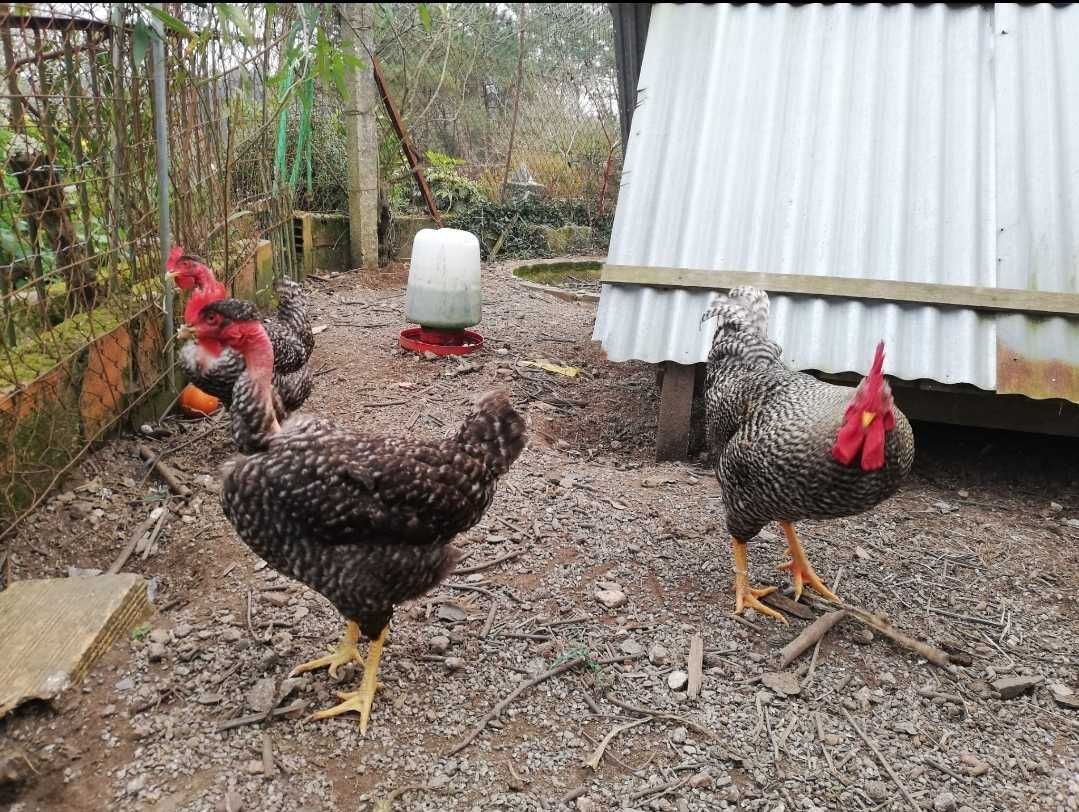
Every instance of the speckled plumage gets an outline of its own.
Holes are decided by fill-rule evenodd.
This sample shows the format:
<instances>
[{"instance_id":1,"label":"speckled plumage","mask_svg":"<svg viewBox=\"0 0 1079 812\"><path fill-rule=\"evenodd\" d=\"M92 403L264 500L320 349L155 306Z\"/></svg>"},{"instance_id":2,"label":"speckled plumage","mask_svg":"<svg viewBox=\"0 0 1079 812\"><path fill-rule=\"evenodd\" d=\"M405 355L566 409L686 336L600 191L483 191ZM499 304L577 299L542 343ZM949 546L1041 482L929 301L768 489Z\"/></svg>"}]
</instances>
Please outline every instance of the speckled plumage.
<instances>
[{"instance_id":1,"label":"speckled plumage","mask_svg":"<svg viewBox=\"0 0 1079 812\"><path fill-rule=\"evenodd\" d=\"M885 436L885 466L871 472L838 463L830 453L855 390L825 383L808 375L788 369L781 360L781 347L767 338L768 296L755 288L736 288L727 295L717 296L701 321L717 318L716 332L709 358L705 385L708 427L718 479L722 487L729 533L744 542L754 538L768 522L842 517L864 512L894 494L913 464L914 448L911 426L899 410L895 409L896 427Z\"/></svg>"},{"instance_id":2,"label":"speckled plumage","mask_svg":"<svg viewBox=\"0 0 1079 812\"><path fill-rule=\"evenodd\" d=\"M316 417L296 414L276 430L258 386L246 372L236 384L233 415L246 423L245 434L236 441L258 450L228 464L222 491L223 510L243 541L278 571L305 583L328 598L347 619L355 621L366 636L373 638L388 624L394 605L425 593L451 572L459 556L447 543L479 521L494 496L495 484L524 449L524 422L503 393L490 393L479 400L454 437L436 443L405 437L380 437L363 434Z\"/></svg>"}]
</instances>

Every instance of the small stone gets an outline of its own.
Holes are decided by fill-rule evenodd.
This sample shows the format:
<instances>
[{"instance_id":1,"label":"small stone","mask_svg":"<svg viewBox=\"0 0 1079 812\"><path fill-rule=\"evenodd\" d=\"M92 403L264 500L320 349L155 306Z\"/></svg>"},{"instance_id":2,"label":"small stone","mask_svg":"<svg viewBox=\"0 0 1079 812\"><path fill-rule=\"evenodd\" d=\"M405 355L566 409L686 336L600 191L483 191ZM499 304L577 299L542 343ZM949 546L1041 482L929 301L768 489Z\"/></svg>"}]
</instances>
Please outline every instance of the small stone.
<instances>
[{"instance_id":1,"label":"small stone","mask_svg":"<svg viewBox=\"0 0 1079 812\"><path fill-rule=\"evenodd\" d=\"M262 598L269 604L276 607L284 607L289 603L290 597L286 592L274 591L272 592L266 592L262 593Z\"/></svg>"},{"instance_id":2,"label":"small stone","mask_svg":"<svg viewBox=\"0 0 1079 812\"><path fill-rule=\"evenodd\" d=\"M960 489L957 493L960 498L968 498L970 494L968 493L970 492L964 489Z\"/></svg>"},{"instance_id":3,"label":"small stone","mask_svg":"<svg viewBox=\"0 0 1079 812\"><path fill-rule=\"evenodd\" d=\"M135 794L139 792L144 788L146 781L145 775L140 775L128 781L126 785L126 792L129 794Z\"/></svg>"},{"instance_id":4,"label":"small stone","mask_svg":"<svg viewBox=\"0 0 1079 812\"><path fill-rule=\"evenodd\" d=\"M824 734L823 739L824 743L830 746L835 746L839 745L841 741L841 737L835 734Z\"/></svg>"},{"instance_id":5,"label":"small stone","mask_svg":"<svg viewBox=\"0 0 1079 812\"><path fill-rule=\"evenodd\" d=\"M166 646L158 642L150 643L148 650L148 660L151 662L158 662L162 660L166 657L167 651Z\"/></svg>"},{"instance_id":6,"label":"small stone","mask_svg":"<svg viewBox=\"0 0 1079 812\"><path fill-rule=\"evenodd\" d=\"M1051 502L1049 507L1050 511L1056 513L1063 512L1064 508L1062 504L1055 502Z\"/></svg>"},{"instance_id":7,"label":"small stone","mask_svg":"<svg viewBox=\"0 0 1079 812\"><path fill-rule=\"evenodd\" d=\"M853 634L852 638L855 643L861 645L867 645L873 642L874 638L872 631L866 628L861 628Z\"/></svg>"},{"instance_id":8,"label":"small stone","mask_svg":"<svg viewBox=\"0 0 1079 812\"><path fill-rule=\"evenodd\" d=\"M668 650L659 643L654 643L650 648L648 654L649 661L654 665L663 665L667 664L669 656Z\"/></svg>"},{"instance_id":9,"label":"small stone","mask_svg":"<svg viewBox=\"0 0 1079 812\"><path fill-rule=\"evenodd\" d=\"M714 781L713 777L708 772L699 772L691 777L688 783L690 787L697 789L711 787Z\"/></svg>"},{"instance_id":10,"label":"small stone","mask_svg":"<svg viewBox=\"0 0 1079 812\"><path fill-rule=\"evenodd\" d=\"M764 686L776 692L785 696L790 696L799 694L801 690L800 682L795 674L788 672L767 672L762 675L761 682Z\"/></svg>"},{"instance_id":11,"label":"small stone","mask_svg":"<svg viewBox=\"0 0 1079 812\"><path fill-rule=\"evenodd\" d=\"M115 684L115 690L118 692L124 692L134 688L134 683L132 679L126 676Z\"/></svg>"},{"instance_id":12,"label":"small stone","mask_svg":"<svg viewBox=\"0 0 1079 812\"><path fill-rule=\"evenodd\" d=\"M676 744L683 744L687 740L688 734L688 730L684 726L680 726L673 729L670 734L670 740Z\"/></svg>"},{"instance_id":13,"label":"small stone","mask_svg":"<svg viewBox=\"0 0 1079 812\"><path fill-rule=\"evenodd\" d=\"M246 701L249 708L256 713L264 713L273 707L276 697L276 685L273 677L263 677L257 681L247 694Z\"/></svg>"},{"instance_id":14,"label":"small stone","mask_svg":"<svg viewBox=\"0 0 1079 812\"><path fill-rule=\"evenodd\" d=\"M230 790L226 792L223 804L223 808L224 812L242 812L243 806L243 802L241 796L234 790Z\"/></svg>"},{"instance_id":15,"label":"small stone","mask_svg":"<svg viewBox=\"0 0 1079 812\"><path fill-rule=\"evenodd\" d=\"M675 670L668 675L667 682L669 688L673 691L680 691L684 689L688 682L688 675L685 671L679 670Z\"/></svg>"},{"instance_id":16,"label":"small stone","mask_svg":"<svg viewBox=\"0 0 1079 812\"><path fill-rule=\"evenodd\" d=\"M245 761L244 768L246 772L253 775L260 774L263 772L263 764L261 760L255 759Z\"/></svg>"},{"instance_id":17,"label":"small stone","mask_svg":"<svg viewBox=\"0 0 1079 812\"><path fill-rule=\"evenodd\" d=\"M892 686L896 686L896 679L894 675L889 672L882 672L879 678L881 683L885 685Z\"/></svg>"},{"instance_id":18,"label":"small stone","mask_svg":"<svg viewBox=\"0 0 1079 812\"><path fill-rule=\"evenodd\" d=\"M310 614L310 609L306 606L296 606L293 616L293 623L297 623L301 621Z\"/></svg>"},{"instance_id":19,"label":"small stone","mask_svg":"<svg viewBox=\"0 0 1079 812\"><path fill-rule=\"evenodd\" d=\"M643 646L635 640L631 639L626 639L621 643L620 648L623 653L628 656L638 656L644 653Z\"/></svg>"},{"instance_id":20,"label":"small stone","mask_svg":"<svg viewBox=\"0 0 1079 812\"><path fill-rule=\"evenodd\" d=\"M1049 685L1050 693L1057 704L1064 708L1074 710L1079 710L1079 698L1071 688L1061 683L1054 683Z\"/></svg>"},{"instance_id":21,"label":"small stone","mask_svg":"<svg viewBox=\"0 0 1079 812\"><path fill-rule=\"evenodd\" d=\"M887 785L880 781L868 781L865 785L865 792L873 800L878 802L883 801L890 797L890 792Z\"/></svg>"},{"instance_id":22,"label":"small stone","mask_svg":"<svg viewBox=\"0 0 1079 812\"><path fill-rule=\"evenodd\" d=\"M243 637L243 633L238 629L234 627L228 627L223 630L220 635L221 639L227 642L237 642Z\"/></svg>"},{"instance_id":23,"label":"small stone","mask_svg":"<svg viewBox=\"0 0 1079 812\"><path fill-rule=\"evenodd\" d=\"M467 613L461 607L451 604L443 604L439 609L437 615L440 620L450 622L462 622L467 619Z\"/></svg>"},{"instance_id":24,"label":"small stone","mask_svg":"<svg viewBox=\"0 0 1079 812\"><path fill-rule=\"evenodd\" d=\"M181 639L186 637L191 634L192 630L193 630L191 624L187 623L181 623L174 628L172 634L177 639Z\"/></svg>"},{"instance_id":25,"label":"small stone","mask_svg":"<svg viewBox=\"0 0 1079 812\"><path fill-rule=\"evenodd\" d=\"M439 789L445 786L450 782L450 777L442 773L436 773L428 782L428 787L431 789Z\"/></svg>"},{"instance_id":26,"label":"small stone","mask_svg":"<svg viewBox=\"0 0 1079 812\"><path fill-rule=\"evenodd\" d=\"M860 546L856 546L854 551L856 558L863 560L867 560L871 558L871 555L865 549Z\"/></svg>"},{"instance_id":27,"label":"small stone","mask_svg":"<svg viewBox=\"0 0 1079 812\"><path fill-rule=\"evenodd\" d=\"M993 688L997 691L1001 699L1011 699L1019 696L1034 688L1042 682L1043 678L1040 676L1021 676L997 679L991 683Z\"/></svg>"},{"instance_id":28,"label":"small stone","mask_svg":"<svg viewBox=\"0 0 1079 812\"><path fill-rule=\"evenodd\" d=\"M467 663L463 658L457 657L449 657L444 660L444 665L447 671L454 672L463 669Z\"/></svg>"},{"instance_id":29,"label":"small stone","mask_svg":"<svg viewBox=\"0 0 1079 812\"><path fill-rule=\"evenodd\" d=\"M918 731L913 721L899 721L892 724L892 729L898 732L913 736L917 735Z\"/></svg>"},{"instance_id":30,"label":"small stone","mask_svg":"<svg viewBox=\"0 0 1079 812\"><path fill-rule=\"evenodd\" d=\"M602 808L596 803L586 796L576 799L576 808L578 812L602 812Z\"/></svg>"},{"instance_id":31,"label":"small stone","mask_svg":"<svg viewBox=\"0 0 1079 812\"><path fill-rule=\"evenodd\" d=\"M937 812L954 812L957 804L954 794L950 792L941 792L935 797L933 809Z\"/></svg>"},{"instance_id":32,"label":"small stone","mask_svg":"<svg viewBox=\"0 0 1079 812\"><path fill-rule=\"evenodd\" d=\"M429 644L429 648L433 654L440 655L444 655L448 650L450 646L450 639L444 635L439 635L430 639Z\"/></svg>"},{"instance_id":33,"label":"small stone","mask_svg":"<svg viewBox=\"0 0 1079 812\"><path fill-rule=\"evenodd\" d=\"M968 753L960 756L960 761L963 765L967 774L973 777L979 777L990 771L990 765L983 760L972 754Z\"/></svg>"},{"instance_id":34,"label":"small stone","mask_svg":"<svg viewBox=\"0 0 1079 812\"><path fill-rule=\"evenodd\" d=\"M208 705L220 703L224 698L222 694L209 692L203 692L198 696L196 700L199 704Z\"/></svg>"},{"instance_id":35,"label":"small stone","mask_svg":"<svg viewBox=\"0 0 1079 812\"><path fill-rule=\"evenodd\" d=\"M604 590L600 589L595 594L595 599L608 609L614 609L622 606L627 602L627 597L624 592L617 590Z\"/></svg>"}]
</instances>

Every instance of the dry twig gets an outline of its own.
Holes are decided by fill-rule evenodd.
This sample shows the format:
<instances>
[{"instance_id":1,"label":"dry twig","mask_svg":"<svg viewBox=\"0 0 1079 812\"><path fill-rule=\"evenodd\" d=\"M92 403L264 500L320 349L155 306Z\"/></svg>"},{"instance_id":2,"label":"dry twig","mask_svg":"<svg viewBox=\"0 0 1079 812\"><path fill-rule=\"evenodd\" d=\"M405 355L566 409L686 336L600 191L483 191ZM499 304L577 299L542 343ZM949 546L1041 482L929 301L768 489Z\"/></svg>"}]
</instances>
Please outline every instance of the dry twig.
<instances>
[{"instance_id":1,"label":"dry twig","mask_svg":"<svg viewBox=\"0 0 1079 812\"><path fill-rule=\"evenodd\" d=\"M646 717L613 728L598 744L590 757L583 762L583 766L591 767L593 771L597 771L602 760L605 750L612 740L620 734L631 729L652 721L655 717Z\"/></svg>"},{"instance_id":2,"label":"dry twig","mask_svg":"<svg viewBox=\"0 0 1079 812\"><path fill-rule=\"evenodd\" d=\"M169 466L160 459L160 455L156 455L146 446L138 444L138 453L143 460L147 461L174 493L182 498L188 498L191 493L190 489L180 480L178 474Z\"/></svg>"},{"instance_id":3,"label":"dry twig","mask_svg":"<svg viewBox=\"0 0 1079 812\"><path fill-rule=\"evenodd\" d=\"M522 555L524 551L520 550L503 555L485 563L466 568L457 569L453 571L452 575L464 575L482 571L493 567L506 561L514 559Z\"/></svg>"},{"instance_id":4,"label":"dry twig","mask_svg":"<svg viewBox=\"0 0 1079 812\"><path fill-rule=\"evenodd\" d=\"M846 617L846 610L839 610L819 617L780 651L779 669L783 669L800 656L811 646L819 642L831 628Z\"/></svg>"},{"instance_id":5,"label":"dry twig","mask_svg":"<svg viewBox=\"0 0 1079 812\"><path fill-rule=\"evenodd\" d=\"M921 812L921 807L915 800L884 757L877 746L857 724L845 708L840 709L852 728L869 748L896 785L904 797L916 812Z\"/></svg>"}]
</instances>

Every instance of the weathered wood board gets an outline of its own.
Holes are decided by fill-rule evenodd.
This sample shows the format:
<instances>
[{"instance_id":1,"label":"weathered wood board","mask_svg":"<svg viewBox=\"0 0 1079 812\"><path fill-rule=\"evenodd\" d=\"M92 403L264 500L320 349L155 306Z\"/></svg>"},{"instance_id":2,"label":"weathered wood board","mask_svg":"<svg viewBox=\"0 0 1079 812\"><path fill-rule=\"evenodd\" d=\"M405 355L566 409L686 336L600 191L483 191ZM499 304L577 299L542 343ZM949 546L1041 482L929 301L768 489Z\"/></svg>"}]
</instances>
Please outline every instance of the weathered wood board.
<instances>
[{"instance_id":1,"label":"weathered wood board","mask_svg":"<svg viewBox=\"0 0 1079 812\"><path fill-rule=\"evenodd\" d=\"M146 581L135 573L85 577L16 581L0 594L0 717L30 699L52 700L67 688L80 682L94 662L117 640L126 635L153 610L148 599Z\"/></svg>"}]
</instances>

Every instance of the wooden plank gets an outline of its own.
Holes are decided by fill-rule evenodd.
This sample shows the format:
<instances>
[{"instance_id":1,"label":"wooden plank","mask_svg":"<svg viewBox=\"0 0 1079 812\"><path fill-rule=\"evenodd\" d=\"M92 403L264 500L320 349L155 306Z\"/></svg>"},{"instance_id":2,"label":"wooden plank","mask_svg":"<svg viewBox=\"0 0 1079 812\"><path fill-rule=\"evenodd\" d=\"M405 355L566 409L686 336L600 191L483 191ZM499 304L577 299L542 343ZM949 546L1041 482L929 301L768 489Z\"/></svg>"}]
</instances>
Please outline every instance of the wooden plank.
<instances>
[{"instance_id":1,"label":"wooden plank","mask_svg":"<svg viewBox=\"0 0 1079 812\"><path fill-rule=\"evenodd\" d=\"M742 285L752 285L770 293L880 301L896 303L961 308L992 312L1025 313L1029 315L1079 317L1079 294L1071 293L851 278L847 277L779 274L725 270L709 270L631 266L604 265L600 282L607 284L633 284L679 288L700 288L712 290L725 290Z\"/></svg>"},{"instance_id":2,"label":"wooden plank","mask_svg":"<svg viewBox=\"0 0 1079 812\"><path fill-rule=\"evenodd\" d=\"M93 663L116 641L124 636L152 611L147 595L146 581L135 573L86 577L17 581L0 593L0 717L29 699L53 699L66 689L81 681Z\"/></svg>"},{"instance_id":3,"label":"wooden plank","mask_svg":"<svg viewBox=\"0 0 1079 812\"><path fill-rule=\"evenodd\" d=\"M657 461L684 460L688 455L689 434L695 375L695 365L685 365L672 362L665 362L657 429Z\"/></svg>"}]
</instances>

